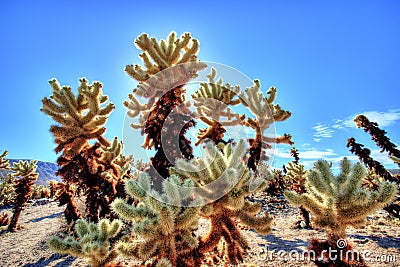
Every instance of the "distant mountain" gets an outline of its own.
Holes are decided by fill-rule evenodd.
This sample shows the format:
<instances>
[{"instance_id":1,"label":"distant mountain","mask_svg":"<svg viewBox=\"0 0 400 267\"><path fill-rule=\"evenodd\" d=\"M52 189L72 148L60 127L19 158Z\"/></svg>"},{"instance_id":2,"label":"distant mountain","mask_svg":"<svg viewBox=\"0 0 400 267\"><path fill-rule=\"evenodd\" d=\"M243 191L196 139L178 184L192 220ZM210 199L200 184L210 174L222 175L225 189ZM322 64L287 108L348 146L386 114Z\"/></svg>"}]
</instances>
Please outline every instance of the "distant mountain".
<instances>
[{"instance_id":1,"label":"distant mountain","mask_svg":"<svg viewBox=\"0 0 400 267\"><path fill-rule=\"evenodd\" d=\"M400 169L392 169L388 170L392 175L399 175L400 173Z\"/></svg>"},{"instance_id":2,"label":"distant mountain","mask_svg":"<svg viewBox=\"0 0 400 267\"><path fill-rule=\"evenodd\" d=\"M39 175L36 183L39 185L47 185L49 180L54 180L61 181L61 178L55 175L55 173L58 169L58 167L55 163L38 161L37 164L37 171ZM18 162L20 160L18 159L9 159L10 163L11 167L12 166L14 162ZM0 171L0 175L5 173L8 171Z\"/></svg>"}]
</instances>

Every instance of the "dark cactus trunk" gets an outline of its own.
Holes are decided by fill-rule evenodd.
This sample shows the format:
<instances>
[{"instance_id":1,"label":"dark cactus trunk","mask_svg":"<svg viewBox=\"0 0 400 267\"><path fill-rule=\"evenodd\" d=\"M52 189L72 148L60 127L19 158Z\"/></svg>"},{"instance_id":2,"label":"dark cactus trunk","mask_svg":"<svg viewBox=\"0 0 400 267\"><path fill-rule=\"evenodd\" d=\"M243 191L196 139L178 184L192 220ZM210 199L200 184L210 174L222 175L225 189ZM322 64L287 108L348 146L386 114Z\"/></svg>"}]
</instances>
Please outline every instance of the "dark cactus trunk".
<instances>
[{"instance_id":1,"label":"dark cactus trunk","mask_svg":"<svg viewBox=\"0 0 400 267\"><path fill-rule=\"evenodd\" d=\"M34 184L34 182L37 178L37 176L27 176L29 177L24 177L18 180L15 185L16 191L15 189L16 195L14 205L14 210L12 218L8 228L9 231L15 231L17 227L19 218L24 205L32 195L32 188Z\"/></svg>"},{"instance_id":2,"label":"dark cactus trunk","mask_svg":"<svg viewBox=\"0 0 400 267\"><path fill-rule=\"evenodd\" d=\"M14 208L14 212L12 217L11 220L11 221L8 227L8 230L14 232L16 230L19 218L23 208L21 207L23 206L17 206Z\"/></svg>"},{"instance_id":3,"label":"dark cactus trunk","mask_svg":"<svg viewBox=\"0 0 400 267\"><path fill-rule=\"evenodd\" d=\"M149 115L145 124L144 133L147 133L145 146L150 149L149 143L153 142L156 152L155 156L151 158L151 162L150 175L153 180L153 186L156 190L161 191L161 185L163 180L169 176L169 168L174 165L176 159L178 158L193 159L193 149L191 146L191 141L187 139L185 135L187 130L196 124L188 115L176 113L174 110L177 106L183 103L182 95L183 91L183 87L177 87L167 92L157 101Z\"/></svg>"}]
</instances>

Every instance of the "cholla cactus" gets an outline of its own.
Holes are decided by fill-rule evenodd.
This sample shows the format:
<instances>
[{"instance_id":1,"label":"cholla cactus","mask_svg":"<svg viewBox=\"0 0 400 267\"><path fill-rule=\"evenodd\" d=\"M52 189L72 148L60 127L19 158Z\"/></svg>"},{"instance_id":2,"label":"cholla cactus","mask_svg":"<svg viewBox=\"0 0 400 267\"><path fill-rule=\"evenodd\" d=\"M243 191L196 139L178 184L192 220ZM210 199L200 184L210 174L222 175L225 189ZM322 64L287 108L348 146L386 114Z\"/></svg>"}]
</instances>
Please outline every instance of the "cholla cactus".
<instances>
[{"instance_id":1,"label":"cholla cactus","mask_svg":"<svg viewBox=\"0 0 400 267\"><path fill-rule=\"evenodd\" d=\"M3 206L9 205L13 203L15 196L15 190L14 186L12 182L12 173L8 173L0 177L0 207Z\"/></svg>"},{"instance_id":2,"label":"cholla cactus","mask_svg":"<svg viewBox=\"0 0 400 267\"><path fill-rule=\"evenodd\" d=\"M265 177L267 181L266 193L267 193L272 196L278 195L283 193L283 192L288 186L291 181L287 180L285 175L282 169L273 169L270 171L270 175L266 175ZM260 170L265 168L265 162L260 162L258 166L257 165L258 173L262 172Z\"/></svg>"},{"instance_id":3,"label":"cholla cactus","mask_svg":"<svg viewBox=\"0 0 400 267\"><path fill-rule=\"evenodd\" d=\"M48 182L48 186L50 190L50 198L54 198L56 191L57 191L56 186L58 183L59 182L55 180L51 180Z\"/></svg>"},{"instance_id":4,"label":"cholla cactus","mask_svg":"<svg viewBox=\"0 0 400 267\"><path fill-rule=\"evenodd\" d=\"M86 207L90 221L98 221L99 217L103 217L110 212L108 206L116 194L116 187L120 182L118 170L112 162L121 149L118 139L114 139L113 145L103 136L106 130L104 125L115 106L111 103L107 103L108 97L102 93L102 84L94 81L90 86L86 78L79 79L78 95L74 95L71 88L67 86L61 87L55 79L49 82L54 92L51 97L42 99L43 104L42 111L50 116L61 125L51 126L50 131L54 134L56 145L56 153L62 152L61 156L57 159L57 163L60 167L56 174L61 176L66 185L76 184L79 191L86 194ZM69 216L67 220L75 219L80 217L80 213L70 214L77 211L72 198L68 200L64 199L70 195L67 188L62 195L63 203L68 203L66 212ZM98 140L94 145L90 145L89 140ZM111 177L103 175L103 171L111 173ZM101 145L105 151L103 157L100 149Z\"/></svg>"},{"instance_id":5,"label":"cholla cactus","mask_svg":"<svg viewBox=\"0 0 400 267\"><path fill-rule=\"evenodd\" d=\"M294 191L298 194L306 193L306 186L305 188L307 171L305 169L303 164L294 163L299 161L298 155L296 150L291 150L295 156L295 160L293 162L289 162L286 168L287 171L286 176L291 182L291 186L290 190ZM303 220L296 223L296 225L302 227L302 221L304 224L303 228L311 228L309 211L302 206L299 206L301 216Z\"/></svg>"},{"instance_id":6,"label":"cholla cactus","mask_svg":"<svg viewBox=\"0 0 400 267\"><path fill-rule=\"evenodd\" d=\"M375 141L376 145L382 148L381 152L387 151L390 158L391 157L392 158L394 162L398 164L399 167L400 165L400 150L398 150L396 145L392 143L388 137L386 135L386 131L380 129L377 123L375 122L370 122L367 117L361 114L355 117L354 121L356 124L358 128L359 128L363 127L365 132L368 132L371 136L374 141Z\"/></svg>"},{"instance_id":7,"label":"cholla cactus","mask_svg":"<svg viewBox=\"0 0 400 267\"><path fill-rule=\"evenodd\" d=\"M59 83L54 79L49 82L53 90L53 95L49 98L45 97L42 101L43 105L41 111L52 117L57 122L62 126L52 126L50 130L54 135L57 146L55 150L57 154L63 150L63 156L69 159L80 153L83 148L88 144L87 141L93 139L97 139L102 145L109 146L109 141L102 136L106 130L104 125L115 106L111 103L106 104L109 97L102 94L102 84L99 82L95 82L89 85L87 79L83 78L79 80L80 84L78 88L78 96L73 95L71 87L65 86L61 87ZM105 107L101 107L105 103Z\"/></svg>"},{"instance_id":8,"label":"cholla cactus","mask_svg":"<svg viewBox=\"0 0 400 267\"><path fill-rule=\"evenodd\" d=\"M400 162L399 159L400 155L400 151L396 147L390 140L386 135L386 131L380 129L376 122L370 122L366 116L362 115L357 115L354 120L358 128L364 128L364 131L369 133L377 145L382 148L381 152L387 151L389 156L394 162L400 166ZM370 156L371 152L369 148L364 148L364 145L357 143L355 139L351 137L348 140L347 145L350 149L350 152L358 156L359 160L372 171L383 180L397 183L399 186L400 182L399 177L394 176L388 171L385 168L381 163L375 160ZM397 196L396 201L390 205L383 208L392 215L400 219L400 196ZM373 180L368 180L368 176L366 182L371 186L373 186Z\"/></svg>"},{"instance_id":9,"label":"cholla cactus","mask_svg":"<svg viewBox=\"0 0 400 267\"><path fill-rule=\"evenodd\" d=\"M89 223L84 220L78 220L75 225L75 230L78 237L76 240L72 235L62 240L60 237L51 237L47 242L50 249L59 254L69 254L75 257L87 258L89 266L100 267L114 260L118 255L114 248L111 246L110 239L116 236L120 232L122 224L121 220L115 220L111 222L107 219L102 219L97 225L93 223Z\"/></svg>"},{"instance_id":10,"label":"cholla cactus","mask_svg":"<svg viewBox=\"0 0 400 267\"><path fill-rule=\"evenodd\" d=\"M296 164L290 161L286 167L287 172L286 174L287 178L291 180L292 188L296 193L301 194L305 192L305 184L307 171L305 170L304 165L300 164Z\"/></svg>"},{"instance_id":11,"label":"cholla cactus","mask_svg":"<svg viewBox=\"0 0 400 267\"><path fill-rule=\"evenodd\" d=\"M34 186L32 190L33 191L32 194L31 198L33 199L37 199L46 198L50 196L51 192L50 188L43 185L36 185L38 186Z\"/></svg>"},{"instance_id":12,"label":"cholla cactus","mask_svg":"<svg viewBox=\"0 0 400 267\"><path fill-rule=\"evenodd\" d=\"M207 75L208 83L200 83L200 88L192 96L196 110L196 114L202 121L208 125L208 128L204 129L200 129L200 132L197 138L196 146L205 140L209 139L213 140L216 144L223 141L222 139L226 130L225 130L224 126L233 126L242 124L241 120L244 115L242 117L238 114L231 113L229 106L234 106L240 104L238 96L240 92L240 87L230 85L229 83L223 84L223 80L220 78L216 82L216 70L212 67L211 73Z\"/></svg>"},{"instance_id":13,"label":"cholla cactus","mask_svg":"<svg viewBox=\"0 0 400 267\"><path fill-rule=\"evenodd\" d=\"M14 210L12 218L8 228L9 231L15 231L17 227L18 220L24 205L31 196L34 183L37 180L38 174L36 171L37 167L36 162L38 161L35 160L31 161L19 161L18 163L14 163L12 167L10 168L13 173L13 182L15 189L16 196L14 202ZM17 179L18 176L21 179Z\"/></svg>"},{"instance_id":14,"label":"cholla cactus","mask_svg":"<svg viewBox=\"0 0 400 267\"><path fill-rule=\"evenodd\" d=\"M176 33L170 33L167 41L163 40L159 42L154 38L149 38L147 34L141 34L134 43L144 52L140 55L144 63L145 69L138 65L129 65L124 69L130 76L139 82L138 86L133 92L134 94L148 99L147 104L141 104L133 94L129 94L129 101L123 102L128 110L128 116L135 117L140 115L139 124L130 125L136 129L142 129L142 134L145 134L144 148L150 149L155 148L157 154L151 159L152 167L149 172L153 178L154 187L161 191L162 178L169 177L168 168L174 164L169 159L173 161L177 158L182 156L187 159L193 158L193 151L189 141L185 136L186 131L196 123L187 114L187 107L185 108L184 86L191 78L196 77L198 72L207 66L199 62L196 55L198 51L198 41L192 38L190 34L186 33L179 39L175 38ZM162 143L161 134L167 139ZM178 145L175 141L177 135L179 139ZM164 148L163 143L168 145Z\"/></svg>"},{"instance_id":15,"label":"cholla cactus","mask_svg":"<svg viewBox=\"0 0 400 267\"><path fill-rule=\"evenodd\" d=\"M13 199L14 199L15 191L13 186L11 182L11 178L10 174L7 174L3 173L0 177L0 207L12 203ZM8 150L5 150L0 156L0 170L9 170L10 166L9 164L9 160L5 158L8 154Z\"/></svg>"},{"instance_id":16,"label":"cholla cactus","mask_svg":"<svg viewBox=\"0 0 400 267\"><path fill-rule=\"evenodd\" d=\"M244 106L246 106L255 117L255 119L251 118L247 118L247 120L243 120L244 125L250 127L255 130L256 134L254 138L248 140L250 144L248 163L249 168L255 171L258 164L261 159L266 159L263 149L271 148L270 143L287 144L292 145L291 136L292 135L286 134L280 137L270 137L264 136L264 131L269 128L272 123L287 120L291 116L291 112L281 109L280 104L274 104L277 91L275 87L270 87L267 93L268 97L264 97L263 93L260 90L261 86L259 80L254 80L253 86L246 88L245 92L242 92L239 99Z\"/></svg>"},{"instance_id":17,"label":"cholla cactus","mask_svg":"<svg viewBox=\"0 0 400 267\"><path fill-rule=\"evenodd\" d=\"M315 163L314 169L309 171L306 182L307 189L307 193L299 194L293 191L284 192L286 197L293 205L302 206L311 212L313 215L312 221L316 227L326 228L328 236L328 242L330 246L335 247L337 240L346 238L346 226L358 227L364 224L367 215L381 208L392 201L396 194L397 190L394 184L387 182L382 183L377 191L372 192L362 187L363 178L365 177L365 170L359 162L352 167L350 161L345 157L341 163L341 171L339 175L335 176L331 173L329 162L321 160Z\"/></svg>"},{"instance_id":18,"label":"cholla cactus","mask_svg":"<svg viewBox=\"0 0 400 267\"><path fill-rule=\"evenodd\" d=\"M10 166L9 164L9 160L5 158L8 154L8 152L6 149L0 156L0 171L1 169L4 170L8 170Z\"/></svg>"},{"instance_id":19,"label":"cholla cactus","mask_svg":"<svg viewBox=\"0 0 400 267\"><path fill-rule=\"evenodd\" d=\"M243 261L243 255L246 248L248 247L247 242L238 229L236 219L240 219L242 223L254 229L258 232L264 234L268 233L271 229L270 225L271 219L267 212L262 216L255 216L260 212L261 208L260 203L251 204L246 198L249 194L263 189L266 185L266 181L255 181L252 171L247 168L242 160L246 152L244 141L241 139L235 147L231 144L223 145L221 142L217 147L210 143L206 144L205 149L205 158L199 158L188 161L182 160L177 161L176 167L170 169L170 173L179 175L183 178L189 178L193 180L197 186L196 191L208 204L202 208L202 216L211 220L211 225L210 229L207 235L201 239L198 250L201 253L212 251L218 244L221 238L224 238L227 244L227 252L229 260L233 265Z\"/></svg>"},{"instance_id":20,"label":"cholla cactus","mask_svg":"<svg viewBox=\"0 0 400 267\"><path fill-rule=\"evenodd\" d=\"M141 241L120 241L116 246L119 253L125 256L138 258L144 261L148 260L152 260L152 266L195 266L194 249L198 246L198 241L193 232L197 229L198 223L198 214L201 202L198 198L192 199L192 191L193 183L190 179L182 182L180 178L174 175L163 181L164 194L161 194L156 191L151 189L151 182L148 174L141 172L138 177L137 181L132 179L127 181L125 186L128 194L132 197L141 201L133 207L121 199L115 200L112 205L113 210L123 219L134 223L132 230L133 234L143 240Z\"/></svg>"},{"instance_id":21,"label":"cholla cactus","mask_svg":"<svg viewBox=\"0 0 400 267\"><path fill-rule=\"evenodd\" d=\"M64 211L64 215L68 224L72 224L71 223L76 221L80 218L82 217L82 216L75 202L75 197L76 187L75 187L70 183L66 183L58 182L58 183L54 185L55 195L54 193L55 200L59 201L59 206L61 206L66 205L66 209Z\"/></svg>"}]
</instances>

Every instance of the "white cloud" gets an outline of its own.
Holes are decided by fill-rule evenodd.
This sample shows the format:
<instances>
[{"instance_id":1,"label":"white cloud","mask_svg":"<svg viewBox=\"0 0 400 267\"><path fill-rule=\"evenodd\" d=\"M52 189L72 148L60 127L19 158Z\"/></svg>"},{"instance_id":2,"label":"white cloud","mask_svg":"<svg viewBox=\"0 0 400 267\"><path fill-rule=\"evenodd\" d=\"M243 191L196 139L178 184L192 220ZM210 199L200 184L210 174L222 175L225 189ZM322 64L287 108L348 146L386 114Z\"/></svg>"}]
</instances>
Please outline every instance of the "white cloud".
<instances>
[{"instance_id":1,"label":"white cloud","mask_svg":"<svg viewBox=\"0 0 400 267\"><path fill-rule=\"evenodd\" d=\"M331 149L327 149L323 151L319 151L314 149L310 150L304 151L299 151L299 157L302 159L320 159L338 155ZM268 154L272 153L272 155L283 158L292 158L292 157L288 151L281 151L280 149L276 148L276 149L271 151L267 151Z\"/></svg>"},{"instance_id":2,"label":"white cloud","mask_svg":"<svg viewBox=\"0 0 400 267\"><path fill-rule=\"evenodd\" d=\"M343 119L337 119L332 126L332 127L337 129L348 128L355 128L356 126L354 122L354 118L359 114L363 114L364 115L372 122L377 122L380 127L386 127L392 125L398 121L400 121L400 109L395 109L397 110L390 110L385 112L375 111L369 111L363 112L356 114L351 115L342 120Z\"/></svg>"},{"instance_id":3,"label":"white cloud","mask_svg":"<svg viewBox=\"0 0 400 267\"><path fill-rule=\"evenodd\" d=\"M329 125L326 125L321 123L317 123L313 128L315 132L313 134L313 139L315 142L319 142L323 139L321 138L331 138L334 131L331 129Z\"/></svg>"}]
</instances>

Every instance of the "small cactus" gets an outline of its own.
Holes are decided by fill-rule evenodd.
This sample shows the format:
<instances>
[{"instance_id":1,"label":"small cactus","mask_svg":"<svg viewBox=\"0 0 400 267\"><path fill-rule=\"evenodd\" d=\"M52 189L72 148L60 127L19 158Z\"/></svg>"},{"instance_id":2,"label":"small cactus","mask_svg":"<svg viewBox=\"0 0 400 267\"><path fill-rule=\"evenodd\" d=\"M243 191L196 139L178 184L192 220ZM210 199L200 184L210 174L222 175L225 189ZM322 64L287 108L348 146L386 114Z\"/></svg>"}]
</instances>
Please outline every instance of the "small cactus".
<instances>
[{"instance_id":1,"label":"small cactus","mask_svg":"<svg viewBox=\"0 0 400 267\"><path fill-rule=\"evenodd\" d=\"M340 248L337 244L338 240L346 239L346 226L358 227L365 224L366 216L380 209L391 202L395 198L397 191L397 187L395 184L388 182L381 183L378 190L372 192L367 189L362 187L363 178L365 177L365 170L359 162L352 167L350 161L345 157L341 163L341 171L338 176L334 176L330 170L330 165L327 161L321 160L315 163L314 169L309 171L306 180L306 193L299 194L294 191L286 191L285 195L289 202L296 206L302 206L313 214L312 219L314 226L327 229L327 241L312 240L310 244L310 249L315 251L319 257L321 252L322 258L324 252L319 249L328 245L334 249L341 249L345 250L348 248ZM348 262L348 259L343 259L344 263ZM342 266L355 266L347 264Z\"/></svg>"},{"instance_id":2,"label":"small cactus","mask_svg":"<svg viewBox=\"0 0 400 267\"><path fill-rule=\"evenodd\" d=\"M123 223L119 220L115 220L111 222L107 219L102 219L97 225L93 223L88 223L86 220L78 219L75 225L75 231L78 237L77 239L72 236L69 236L64 239L54 236L49 239L47 243L50 249L59 254L69 254L75 257L87 258L89 265L93 267L100 267L114 260L118 255L114 248L111 246L110 239L116 236L120 231Z\"/></svg>"},{"instance_id":3,"label":"small cactus","mask_svg":"<svg viewBox=\"0 0 400 267\"><path fill-rule=\"evenodd\" d=\"M112 204L113 210L123 219L127 221L133 222L132 232L142 240L137 242L121 241L116 246L119 253L125 256L135 257L144 261L149 260L156 266L198 266L194 265L195 259L194 254L195 249L198 245L198 239L194 236L194 232L197 228L199 219L198 214L201 207L201 203L199 198L192 199L192 189L194 185L191 180L182 181L174 174L163 182L164 193L161 194L150 188L151 181L149 175L143 172L141 172L136 182L133 178L127 181L125 187L128 194L132 197L141 201L136 205L132 206L121 199L116 199Z\"/></svg>"}]
</instances>

